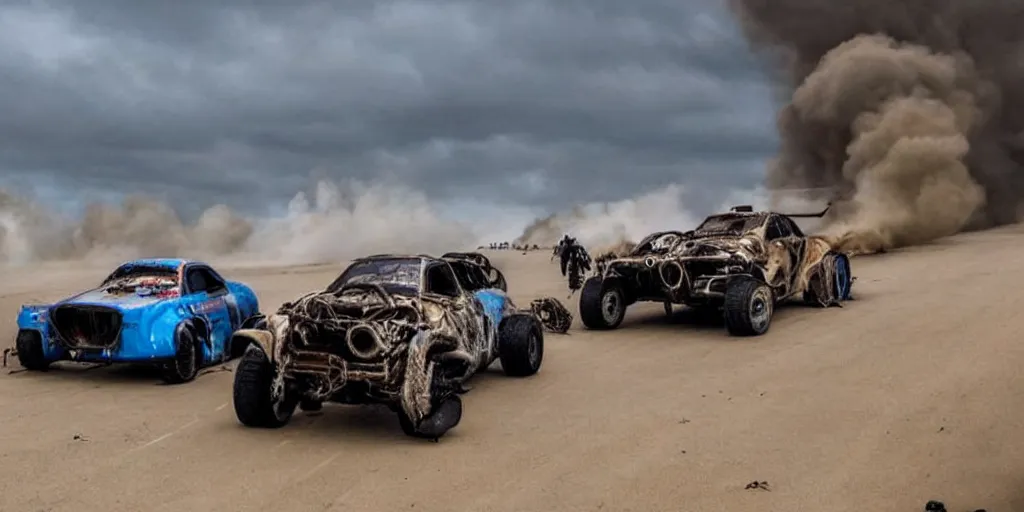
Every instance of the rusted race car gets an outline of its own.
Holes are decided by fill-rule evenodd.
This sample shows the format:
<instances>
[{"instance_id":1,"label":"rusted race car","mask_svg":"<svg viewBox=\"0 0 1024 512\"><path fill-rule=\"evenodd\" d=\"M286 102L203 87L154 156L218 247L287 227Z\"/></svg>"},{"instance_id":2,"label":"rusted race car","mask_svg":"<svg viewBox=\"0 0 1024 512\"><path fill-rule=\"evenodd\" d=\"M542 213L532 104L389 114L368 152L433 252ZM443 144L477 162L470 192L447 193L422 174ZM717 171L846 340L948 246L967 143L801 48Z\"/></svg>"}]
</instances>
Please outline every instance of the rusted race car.
<instances>
[{"instance_id":1,"label":"rusted race car","mask_svg":"<svg viewBox=\"0 0 1024 512\"><path fill-rule=\"evenodd\" d=\"M534 375L541 367L544 351L544 322L537 312L555 307L543 300L520 310L507 295L505 277L479 253L450 253L439 258L423 255L377 255L356 260L328 287L285 304L258 329L239 330L234 337L250 343L235 373L234 406L239 421L246 426L275 428L287 424L297 406L305 410L319 410L325 401L347 404L385 404L397 413L402 430L410 436L437 439L461 421L463 382L499 359L506 376L523 377ZM559 331L558 321L548 328Z\"/></svg>"},{"instance_id":2,"label":"rusted race car","mask_svg":"<svg viewBox=\"0 0 1024 512\"><path fill-rule=\"evenodd\" d=\"M849 299L852 280L848 256L834 250L826 238L805 235L791 217L821 217L829 210L810 214L783 214L765 211L755 212L751 206L736 206L726 213L709 216L696 229L687 232L671 231L654 233L646 237L624 256L598 257L595 261L595 274L583 284L579 305L581 320L589 329L615 329L622 322L628 305L641 301L664 302L666 314L671 313L673 304L684 304L698 310L717 314L721 309L729 334L739 336L762 335L769 329L775 306L788 299L799 298L811 304L827 307Z\"/></svg>"}]
</instances>

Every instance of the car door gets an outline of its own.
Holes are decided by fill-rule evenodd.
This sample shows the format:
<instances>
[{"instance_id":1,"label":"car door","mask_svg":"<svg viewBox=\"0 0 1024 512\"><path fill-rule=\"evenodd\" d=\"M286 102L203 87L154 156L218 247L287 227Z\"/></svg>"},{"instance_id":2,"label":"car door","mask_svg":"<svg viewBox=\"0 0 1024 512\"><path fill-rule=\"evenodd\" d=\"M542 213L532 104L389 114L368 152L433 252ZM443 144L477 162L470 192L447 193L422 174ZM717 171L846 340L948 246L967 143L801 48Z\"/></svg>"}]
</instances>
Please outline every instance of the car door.
<instances>
[{"instance_id":1,"label":"car door","mask_svg":"<svg viewBox=\"0 0 1024 512\"><path fill-rule=\"evenodd\" d=\"M492 280L482 268L476 265L461 263L460 271L465 277L464 289L471 294L481 317L478 321L483 325L481 350L485 358L492 358L495 354L499 329L507 304L507 296L504 290L491 284Z\"/></svg>"},{"instance_id":2,"label":"car door","mask_svg":"<svg viewBox=\"0 0 1024 512\"><path fill-rule=\"evenodd\" d=\"M787 295L791 286L791 277L794 273L794 257L792 253L790 240L792 233L780 220L777 215L769 216L765 237L768 255L765 271L765 277L768 282L775 290L776 296L781 297Z\"/></svg>"},{"instance_id":3,"label":"car door","mask_svg":"<svg viewBox=\"0 0 1024 512\"><path fill-rule=\"evenodd\" d=\"M774 242L780 249L779 253L782 263L778 280L785 283L785 294L788 295L793 288L797 279L806 241L799 229L791 220L784 216L774 214L773 221L776 227L777 238Z\"/></svg>"},{"instance_id":4,"label":"car door","mask_svg":"<svg viewBox=\"0 0 1024 512\"><path fill-rule=\"evenodd\" d=\"M478 305L474 307L475 298L463 289L451 267L445 262L433 262L426 267L425 274L425 292L438 296L448 304L451 312L455 317L456 334L465 344L464 348L475 356L479 356L482 352L482 333L479 319L475 313L481 309Z\"/></svg>"},{"instance_id":5,"label":"car door","mask_svg":"<svg viewBox=\"0 0 1024 512\"><path fill-rule=\"evenodd\" d=\"M233 320L229 311L228 302L230 295L225 282L207 267L200 265L194 265L186 269L186 282L195 299L191 306L192 312L195 316L203 319L208 327L208 337L204 351L204 360L211 361L224 359L229 353L227 347L233 328ZM234 307L237 316L237 303Z\"/></svg>"}]
</instances>

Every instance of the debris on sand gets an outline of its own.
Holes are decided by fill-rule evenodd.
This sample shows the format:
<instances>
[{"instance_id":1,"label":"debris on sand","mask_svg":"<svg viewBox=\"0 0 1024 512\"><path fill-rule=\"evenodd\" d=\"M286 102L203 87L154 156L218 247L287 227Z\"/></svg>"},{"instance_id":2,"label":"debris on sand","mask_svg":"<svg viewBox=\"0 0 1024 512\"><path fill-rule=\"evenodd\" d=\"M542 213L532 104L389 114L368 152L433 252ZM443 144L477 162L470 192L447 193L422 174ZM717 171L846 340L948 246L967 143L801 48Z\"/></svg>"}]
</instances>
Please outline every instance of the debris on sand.
<instances>
[{"instance_id":1,"label":"debris on sand","mask_svg":"<svg viewBox=\"0 0 1024 512\"><path fill-rule=\"evenodd\" d=\"M771 490L768 481L757 481L755 480L746 485L745 488L747 490L760 490L769 491Z\"/></svg>"},{"instance_id":2,"label":"debris on sand","mask_svg":"<svg viewBox=\"0 0 1024 512\"><path fill-rule=\"evenodd\" d=\"M5 348L2 353L2 366L7 368L8 362L8 358L17 356L17 352L16 348Z\"/></svg>"},{"instance_id":3,"label":"debris on sand","mask_svg":"<svg viewBox=\"0 0 1024 512\"><path fill-rule=\"evenodd\" d=\"M530 309L533 314L538 317L544 327L550 331L561 334L566 334L571 326L573 318L572 314L561 302L554 298L550 297L537 299L532 301L530 305Z\"/></svg>"},{"instance_id":4,"label":"debris on sand","mask_svg":"<svg viewBox=\"0 0 1024 512\"><path fill-rule=\"evenodd\" d=\"M927 502L924 509L924 512L947 512L947 508L943 502L935 500L930 500L932 501ZM972 512L988 512L984 509L977 509Z\"/></svg>"}]
</instances>

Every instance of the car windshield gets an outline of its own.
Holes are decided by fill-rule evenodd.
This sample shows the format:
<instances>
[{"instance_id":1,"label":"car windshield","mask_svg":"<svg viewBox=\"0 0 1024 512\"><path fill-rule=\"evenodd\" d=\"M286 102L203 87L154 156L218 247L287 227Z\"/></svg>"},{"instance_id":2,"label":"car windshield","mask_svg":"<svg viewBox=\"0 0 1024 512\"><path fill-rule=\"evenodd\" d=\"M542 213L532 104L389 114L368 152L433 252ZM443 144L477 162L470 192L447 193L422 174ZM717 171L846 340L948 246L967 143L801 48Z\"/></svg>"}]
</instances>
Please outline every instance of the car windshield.
<instances>
[{"instance_id":1,"label":"car windshield","mask_svg":"<svg viewBox=\"0 0 1024 512\"><path fill-rule=\"evenodd\" d=\"M176 269L161 266L139 265L132 264L120 267L104 280L101 286L105 288L108 293L138 293L150 291L154 293L177 290L179 286L179 277Z\"/></svg>"},{"instance_id":2,"label":"car windshield","mask_svg":"<svg viewBox=\"0 0 1024 512\"><path fill-rule=\"evenodd\" d=\"M386 259L361 261L353 264L343 272L341 276L327 288L327 292L334 292L349 284L377 284L382 286L387 292L401 294L410 295L419 293L421 281L421 260L417 258L402 258L400 259Z\"/></svg>"},{"instance_id":3,"label":"car windshield","mask_svg":"<svg viewBox=\"0 0 1024 512\"><path fill-rule=\"evenodd\" d=\"M761 216L725 214L709 216L694 232L694 236L699 237L729 235L740 235L757 228L762 223L763 219Z\"/></svg>"}]
</instances>

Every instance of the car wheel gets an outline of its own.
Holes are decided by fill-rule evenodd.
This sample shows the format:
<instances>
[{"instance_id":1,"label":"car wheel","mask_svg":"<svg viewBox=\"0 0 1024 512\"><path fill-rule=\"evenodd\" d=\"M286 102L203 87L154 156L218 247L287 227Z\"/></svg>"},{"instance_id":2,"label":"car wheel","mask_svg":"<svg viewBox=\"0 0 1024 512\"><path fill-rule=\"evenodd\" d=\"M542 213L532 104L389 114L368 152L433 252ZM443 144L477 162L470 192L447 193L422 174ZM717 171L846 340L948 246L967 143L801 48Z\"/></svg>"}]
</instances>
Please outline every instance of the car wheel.
<instances>
[{"instance_id":1,"label":"car wheel","mask_svg":"<svg viewBox=\"0 0 1024 512\"><path fill-rule=\"evenodd\" d=\"M543 360L544 348L543 330L538 320L533 315L515 314L506 318L499 327L498 351L500 360L504 373L509 376L522 377L533 375L539 371Z\"/></svg>"},{"instance_id":2,"label":"car wheel","mask_svg":"<svg viewBox=\"0 0 1024 512\"><path fill-rule=\"evenodd\" d=\"M245 352L236 369L233 388L233 403L237 418L245 426L261 428L278 428L288 424L298 404L298 400L287 392L287 387L276 400L273 396L273 383L276 372L274 365L262 350L252 347Z\"/></svg>"},{"instance_id":3,"label":"car wheel","mask_svg":"<svg viewBox=\"0 0 1024 512\"><path fill-rule=\"evenodd\" d=\"M462 399L457 395L451 395L435 406L431 413L421 420L419 426L415 425L405 412L399 406L398 413L400 427L407 436L423 439L438 439L460 423L463 409Z\"/></svg>"},{"instance_id":4,"label":"car wheel","mask_svg":"<svg viewBox=\"0 0 1024 512\"><path fill-rule=\"evenodd\" d=\"M852 277L849 259L844 253L828 253L823 258L817 271L810 277L807 287L803 295L804 302L809 305L819 307L827 307L840 304L844 301L851 300Z\"/></svg>"},{"instance_id":5,"label":"car wheel","mask_svg":"<svg viewBox=\"0 0 1024 512\"><path fill-rule=\"evenodd\" d=\"M624 290L617 280L613 279L605 280L598 277L592 277L584 283L580 297L579 308L581 320L587 328L597 330L607 330L617 328L623 321L627 307Z\"/></svg>"},{"instance_id":6,"label":"car wheel","mask_svg":"<svg viewBox=\"0 0 1024 512\"><path fill-rule=\"evenodd\" d=\"M18 332L15 345L18 359L21 366L30 371L45 371L49 368L50 362L46 359L41 335L38 331L27 329L23 329Z\"/></svg>"},{"instance_id":7,"label":"car wheel","mask_svg":"<svg viewBox=\"0 0 1024 512\"><path fill-rule=\"evenodd\" d=\"M839 253L835 253L832 259L834 267L834 295L838 301L846 301L851 299L852 277L849 258L845 254Z\"/></svg>"},{"instance_id":8,"label":"car wheel","mask_svg":"<svg viewBox=\"0 0 1024 512\"><path fill-rule=\"evenodd\" d=\"M178 384L192 381L197 377L200 368L202 352L194 328L188 325L182 325L175 331L175 343L176 351L173 360L164 366L162 376L164 381L170 384Z\"/></svg>"},{"instance_id":9,"label":"car wheel","mask_svg":"<svg viewBox=\"0 0 1024 512\"><path fill-rule=\"evenodd\" d=\"M762 282L751 278L740 278L730 283L727 289L724 304L724 316L727 329L730 334L736 336L752 336L761 335L768 331L772 318L774 306L774 300L771 288Z\"/></svg>"}]
</instances>

